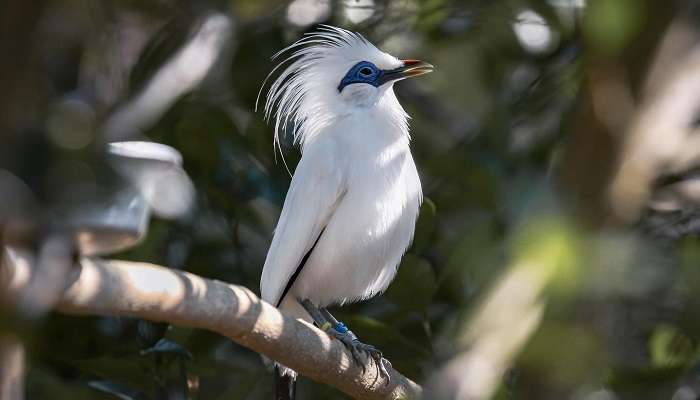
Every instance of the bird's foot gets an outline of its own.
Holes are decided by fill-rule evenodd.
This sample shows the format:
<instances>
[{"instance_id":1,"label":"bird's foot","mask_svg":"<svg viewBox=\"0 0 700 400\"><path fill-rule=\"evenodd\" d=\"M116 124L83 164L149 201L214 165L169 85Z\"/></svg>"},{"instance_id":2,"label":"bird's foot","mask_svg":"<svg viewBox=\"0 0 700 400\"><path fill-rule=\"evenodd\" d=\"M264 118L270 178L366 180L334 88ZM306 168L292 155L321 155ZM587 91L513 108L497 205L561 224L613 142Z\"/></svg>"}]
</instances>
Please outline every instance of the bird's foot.
<instances>
[{"instance_id":1,"label":"bird's foot","mask_svg":"<svg viewBox=\"0 0 700 400\"><path fill-rule=\"evenodd\" d=\"M387 384L390 380L390 376L387 367L391 367L391 363L384 357L382 352L374 346L360 342L353 332L347 329L343 323L339 323L333 327L329 327L326 331L330 336L344 344L346 348L350 351L355 362L363 368L363 374L366 370L368 358L371 358L377 370L378 375L385 377Z\"/></svg>"}]
</instances>

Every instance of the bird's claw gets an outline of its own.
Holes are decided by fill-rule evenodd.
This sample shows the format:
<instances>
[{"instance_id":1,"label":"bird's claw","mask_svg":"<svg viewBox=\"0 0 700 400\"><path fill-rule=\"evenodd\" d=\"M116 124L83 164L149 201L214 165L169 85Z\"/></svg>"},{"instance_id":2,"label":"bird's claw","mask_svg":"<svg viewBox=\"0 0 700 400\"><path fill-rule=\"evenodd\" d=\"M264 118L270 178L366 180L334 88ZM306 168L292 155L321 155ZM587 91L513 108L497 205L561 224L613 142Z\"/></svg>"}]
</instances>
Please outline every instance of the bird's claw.
<instances>
[{"instance_id":1,"label":"bird's claw","mask_svg":"<svg viewBox=\"0 0 700 400\"><path fill-rule=\"evenodd\" d=\"M383 376L386 380L387 385L391 379L390 377L387 366L390 368L392 366L389 360L383 357L383 353L378 349L374 346L363 343L356 339L355 338L356 347L369 356L373 361L377 369L378 375ZM363 371L364 373L364 366Z\"/></svg>"},{"instance_id":2,"label":"bird's claw","mask_svg":"<svg viewBox=\"0 0 700 400\"><path fill-rule=\"evenodd\" d=\"M356 336L350 331L342 333L332 328L328 330L330 336L340 341L351 352L354 362L361 366L364 374L366 370L367 363L364 361L371 358L377 369L377 373L385 378L387 385L390 380L390 375L386 366L391 367L391 363L384 357L382 352L374 346L360 342Z\"/></svg>"}]
</instances>

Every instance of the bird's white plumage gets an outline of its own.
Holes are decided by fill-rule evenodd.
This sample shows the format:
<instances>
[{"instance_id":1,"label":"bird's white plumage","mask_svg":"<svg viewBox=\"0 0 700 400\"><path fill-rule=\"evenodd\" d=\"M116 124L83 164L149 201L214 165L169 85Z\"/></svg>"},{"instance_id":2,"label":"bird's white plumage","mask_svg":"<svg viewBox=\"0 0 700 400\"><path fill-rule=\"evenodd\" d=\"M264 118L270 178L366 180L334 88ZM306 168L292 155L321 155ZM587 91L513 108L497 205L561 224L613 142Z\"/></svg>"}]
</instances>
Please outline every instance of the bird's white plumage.
<instances>
[{"instance_id":1,"label":"bird's white plumage","mask_svg":"<svg viewBox=\"0 0 700 400\"><path fill-rule=\"evenodd\" d=\"M301 318L310 319L297 300L308 299L319 307L367 298L384 291L395 275L399 261L412 239L415 222L422 197L420 181L409 149L408 117L394 95L392 81L377 87L367 84L352 84L339 91L337 85L351 66L361 61L370 61L383 70L402 66L401 60L379 50L361 36L338 28L325 26L318 32L309 35L279 53L294 52L275 69L288 65L271 86L265 102L266 117L275 119L275 141L291 125L295 140L302 147L302 157L295 171L263 270L261 281L261 293L264 300L276 305L281 300L281 308ZM314 247L284 299L279 299L305 254Z\"/></svg>"}]
</instances>

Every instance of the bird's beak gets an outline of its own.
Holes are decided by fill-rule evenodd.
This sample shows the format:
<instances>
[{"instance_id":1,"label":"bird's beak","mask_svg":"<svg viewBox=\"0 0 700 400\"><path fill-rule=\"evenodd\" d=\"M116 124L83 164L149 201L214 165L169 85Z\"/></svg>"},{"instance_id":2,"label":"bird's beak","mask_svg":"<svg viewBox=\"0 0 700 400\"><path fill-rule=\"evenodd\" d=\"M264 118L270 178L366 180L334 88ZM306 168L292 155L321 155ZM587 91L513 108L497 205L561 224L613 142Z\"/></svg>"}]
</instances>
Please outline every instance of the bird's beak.
<instances>
[{"instance_id":1,"label":"bird's beak","mask_svg":"<svg viewBox=\"0 0 700 400\"><path fill-rule=\"evenodd\" d=\"M417 60L402 60L404 65L396 70L405 77L413 77L429 73L434 70L434 66L431 64L423 61Z\"/></svg>"},{"instance_id":2,"label":"bird's beak","mask_svg":"<svg viewBox=\"0 0 700 400\"><path fill-rule=\"evenodd\" d=\"M383 83L394 81L426 74L433 71L434 67L432 64L418 60L402 60L403 66L390 70L385 70L381 79Z\"/></svg>"}]
</instances>

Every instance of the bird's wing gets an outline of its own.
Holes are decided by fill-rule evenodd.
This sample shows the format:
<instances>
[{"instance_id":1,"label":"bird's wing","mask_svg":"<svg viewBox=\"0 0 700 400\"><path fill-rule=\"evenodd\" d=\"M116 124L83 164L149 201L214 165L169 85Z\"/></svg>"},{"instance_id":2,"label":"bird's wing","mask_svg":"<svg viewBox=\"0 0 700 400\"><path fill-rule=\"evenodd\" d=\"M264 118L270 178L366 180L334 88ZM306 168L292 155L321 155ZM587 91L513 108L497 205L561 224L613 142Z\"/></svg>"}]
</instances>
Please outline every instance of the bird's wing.
<instances>
[{"instance_id":1,"label":"bird's wing","mask_svg":"<svg viewBox=\"0 0 700 400\"><path fill-rule=\"evenodd\" d=\"M264 300L277 306L284 291L308 252L315 244L344 193L342 174L332 154L319 146L305 151L295 171L265 263L261 279L261 295Z\"/></svg>"}]
</instances>

